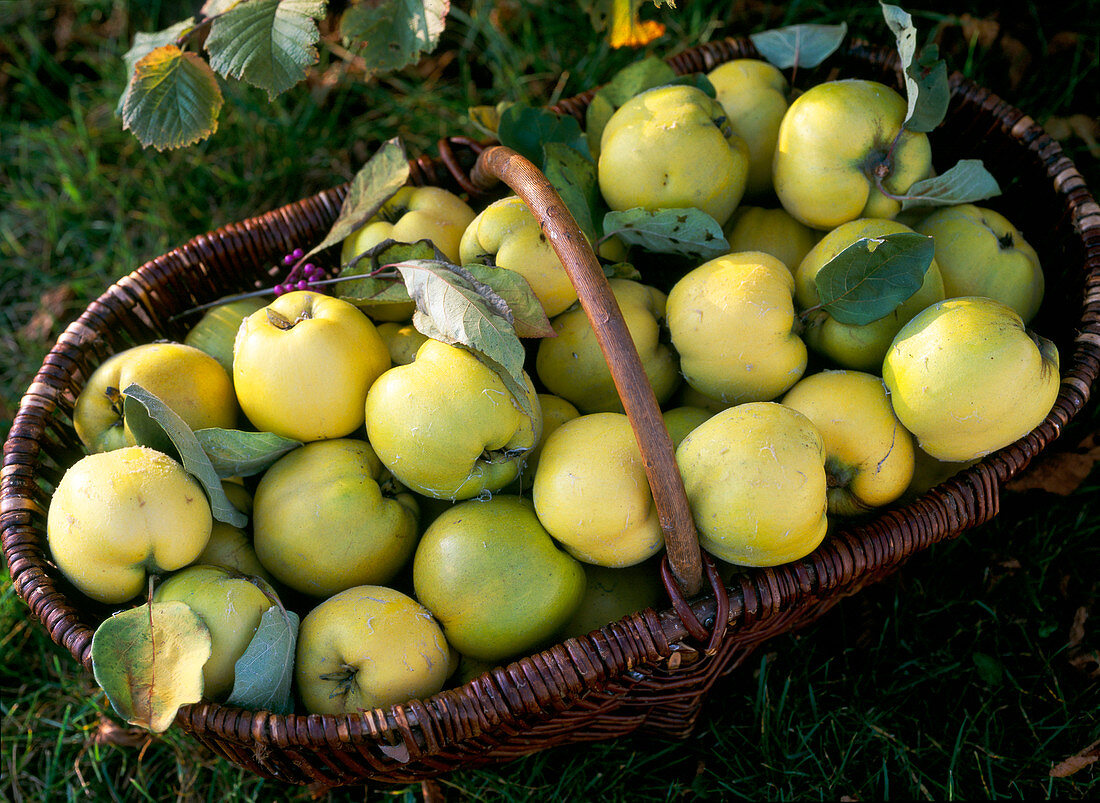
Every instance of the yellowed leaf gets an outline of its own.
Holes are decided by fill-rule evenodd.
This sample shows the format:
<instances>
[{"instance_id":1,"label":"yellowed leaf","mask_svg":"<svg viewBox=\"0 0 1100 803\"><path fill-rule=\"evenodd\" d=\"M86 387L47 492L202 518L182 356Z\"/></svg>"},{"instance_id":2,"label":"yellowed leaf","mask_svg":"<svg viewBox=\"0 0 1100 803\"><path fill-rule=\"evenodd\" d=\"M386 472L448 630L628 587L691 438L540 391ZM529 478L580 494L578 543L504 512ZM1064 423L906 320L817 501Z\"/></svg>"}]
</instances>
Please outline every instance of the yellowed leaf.
<instances>
[{"instance_id":1,"label":"yellowed leaf","mask_svg":"<svg viewBox=\"0 0 1100 803\"><path fill-rule=\"evenodd\" d=\"M93 674L117 713L127 722L157 733L167 730L181 705L198 702L203 692L203 667L211 652L211 635L205 624L185 602L154 602L126 610L103 621L95 631L92 643Z\"/></svg>"},{"instance_id":2,"label":"yellowed leaf","mask_svg":"<svg viewBox=\"0 0 1100 803\"><path fill-rule=\"evenodd\" d=\"M609 42L612 48L629 47L641 47L663 35L666 27L660 22L640 19L639 12L642 0L612 0L611 6Z\"/></svg>"}]
</instances>

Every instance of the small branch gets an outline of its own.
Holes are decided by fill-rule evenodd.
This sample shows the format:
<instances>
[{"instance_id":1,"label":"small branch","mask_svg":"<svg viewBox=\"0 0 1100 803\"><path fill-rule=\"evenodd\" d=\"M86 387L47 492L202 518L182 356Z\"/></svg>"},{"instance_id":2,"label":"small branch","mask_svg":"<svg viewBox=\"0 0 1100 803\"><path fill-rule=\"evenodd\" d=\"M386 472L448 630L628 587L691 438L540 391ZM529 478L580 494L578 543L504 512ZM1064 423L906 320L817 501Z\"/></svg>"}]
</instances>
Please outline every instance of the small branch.
<instances>
[{"instance_id":1,"label":"small branch","mask_svg":"<svg viewBox=\"0 0 1100 803\"><path fill-rule=\"evenodd\" d=\"M214 301L190 308L171 317L172 321L216 307L242 300L276 294L273 287L222 297ZM310 281L311 286L326 286L357 279L370 278L397 278L396 274L388 275L383 274L384 270L391 267L391 265L385 265L369 273L335 277L330 279Z\"/></svg>"}]
</instances>

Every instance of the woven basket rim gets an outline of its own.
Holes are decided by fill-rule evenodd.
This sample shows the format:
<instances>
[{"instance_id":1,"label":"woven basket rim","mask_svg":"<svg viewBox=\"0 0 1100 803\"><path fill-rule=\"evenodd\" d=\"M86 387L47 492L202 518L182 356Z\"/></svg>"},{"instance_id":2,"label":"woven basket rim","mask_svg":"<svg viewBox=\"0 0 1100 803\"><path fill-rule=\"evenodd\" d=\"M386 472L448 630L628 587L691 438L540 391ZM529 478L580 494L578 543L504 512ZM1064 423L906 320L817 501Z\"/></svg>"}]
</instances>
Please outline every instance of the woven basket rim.
<instances>
[{"instance_id":1,"label":"woven basket rim","mask_svg":"<svg viewBox=\"0 0 1100 803\"><path fill-rule=\"evenodd\" d=\"M868 548L867 536L913 538L906 521L914 515L935 523L939 541L984 522L997 513L1000 486L1025 468L1089 402L1091 389L1100 374L1100 210L1081 176L1056 141L1023 112L956 72L951 75L952 95L978 98L1012 138L1037 155L1072 217L1073 228L1085 246L1083 309L1070 361L1063 360L1059 398L1043 423L1023 439L991 454L900 510L887 510L868 523L839 529L823 553L775 569L747 570L739 588L732 588L729 633L762 618L784 614L780 606L792 595L804 600L859 578L860 573L892 557ZM200 234L179 247L148 262L112 285L60 335L21 402L5 445L4 471L0 483L0 516L4 552L17 591L55 640L90 670L90 629L65 608L67 601L45 569L44 527L37 535L40 544L28 546L24 537L44 511L26 486L37 478L36 446L59 404L60 382L73 370L72 350L83 346L113 320L112 310L122 299L155 318L152 300L177 267L194 261L195 253L223 239L238 240L277 221L294 233L296 222L307 217L335 218L348 185L343 184L265 213ZM305 749L361 740L381 746L396 740L417 751L453 739L432 721L441 713L473 704L460 690L477 687L479 699L508 694L508 685L531 676L532 667L593 660L615 650L615 640L627 641L643 660L667 659L679 643L690 639L674 612L646 610L589 636L569 640L496 669L462 686L420 700L357 714L335 715L296 714L276 715L206 702L182 708L176 722L195 735L235 733L241 743L289 743ZM699 63L707 70L730 55L755 53L746 37L728 37L669 58L681 72ZM876 58L896 69L896 53L855 40L845 52L850 58ZM423 183L440 181L440 160L416 159ZM575 115L596 90L591 90L554 108ZM590 679L551 698L567 703L585 695ZM714 615L713 597L704 596L693 604L700 619ZM853 568L850 579L839 565L847 560ZM378 761L398 761L383 749ZM654 634L664 634L666 644L651 643ZM926 544L900 556L898 563L924 548ZM635 656L620 662L625 671Z\"/></svg>"}]
</instances>

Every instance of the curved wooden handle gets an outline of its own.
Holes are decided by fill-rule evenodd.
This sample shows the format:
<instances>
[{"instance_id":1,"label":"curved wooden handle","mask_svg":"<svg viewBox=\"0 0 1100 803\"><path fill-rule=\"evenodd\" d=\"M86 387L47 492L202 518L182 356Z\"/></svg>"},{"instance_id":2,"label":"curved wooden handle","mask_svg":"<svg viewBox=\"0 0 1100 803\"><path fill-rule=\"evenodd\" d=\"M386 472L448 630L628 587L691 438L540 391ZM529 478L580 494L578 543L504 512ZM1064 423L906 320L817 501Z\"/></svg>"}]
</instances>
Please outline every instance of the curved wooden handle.
<instances>
[{"instance_id":1,"label":"curved wooden handle","mask_svg":"<svg viewBox=\"0 0 1100 803\"><path fill-rule=\"evenodd\" d=\"M668 430L632 339L606 277L589 243L555 189L536 166L512 149L497 145L482 151L471 174L474 183L486 189L501 180L524 201L539 223L577 290L579 300L592 325L638 443L664 535L669 563L675 578L685 596L697 595L702 587L702 560L697 535Z\"/></svg>"}]
</instances>

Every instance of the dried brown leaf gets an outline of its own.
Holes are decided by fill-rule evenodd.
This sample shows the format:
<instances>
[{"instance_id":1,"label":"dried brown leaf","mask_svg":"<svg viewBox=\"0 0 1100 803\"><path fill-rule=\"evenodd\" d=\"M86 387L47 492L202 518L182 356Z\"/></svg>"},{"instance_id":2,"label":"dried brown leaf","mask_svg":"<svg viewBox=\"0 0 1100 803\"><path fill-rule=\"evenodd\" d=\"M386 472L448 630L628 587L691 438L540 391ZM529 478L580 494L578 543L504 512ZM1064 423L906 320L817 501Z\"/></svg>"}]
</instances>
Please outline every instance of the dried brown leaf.
<instances>
[{"instance_id":1,"label":"dried brown leaf","mask_svg":"<svg viewBox=\"0 0 1100 803\"><path fill-rule=\"evenodd\" d=\"M1086 436L1073 448L1062 451L1052 451L1040 457L1024 472L1006 484L1008 490L1017 492L1029 490L1039 490L1065 496L1073 493L1088 476L1096 463L1100 458L1100 434L1093 432Z\"/></svg>"},{"instance_id":2,"label":"dried brown leaf","mask_svg":"<svg viewBox=\"0 0 1100 803\"><path fill-rule=\"evenodd\" d=\"M110 745L120 747L137 748L150 741L151 737L148 731L142 728L123 726L109 719L101 717L93 738L94 743L98 745Z\"/></svg>"},{"instance_id":3,"label":"dried brown leaf","mask_svg":"<svg viewBox=\"0 0 1100 803\"><path fill-rule=\"evenodd\" d=\"M1093 743L1077 754L1055 764L1049 772L1049 777L1065 778L1096 762L1100 756L1100 740Z\"/></svg>"},{"instance_id":4,"label":"dried brown leaf","mask_svg":"<svg viewBox=\"0 0 1100 803\"><path fill-rule=\"evenodd\" d=\"M959 24L962 30L963 37L969 42L976 40L978 45L983 48L989 48L995 42L1000 31L1000 25L996 20L984 18L978 18L968 14L964 14L959 17Z\"/></svg>"},{"instance_id":5,"label":"dried brown leaf","mask_svg":"<svg viewBox=\"0 0 1100 803\"><path fill-rule=\"evenodd\" d=\"M1000 46L1009 64L1008 69L1008 75L1010 86L1014 89L1019 86L1032 62L1032 55L1025 45L1019 40L1007 34L1003 34L1000 40Z\"/></svg>"},{"instance_id":6,"label":"dried brown leaf","mask_svg":"<svg viewBox=\"0 0 1100 803\"><path fill-rule=\"evenodd\" d=\"M1076 610L1073 621L1070 628L1067 646L1071 648L1079 646L1085 638L1085 623L1088 618L1088 611L1086 607L1082 606Z\"/></svg>"},{"instance_id":7,"label":"dried brown leaf","mask_svg":"<svg viewBox=\"0 0 1100 803\"><path fill-rule=\"evenodd\" d=\"M1049 117L1043 126L1051 136L1062 142L1067 142L1075 137L1080 139L1085 143L1090 155L1096 158L1100 158L1100 120L1085 114L1074 114L1068 117Z\"/></svg>"},{"instance_id":8,"label":"dried brown leaf","mask_svg":"<svg viewBox=\"0 0 1100 803\"><path fill-rule=\"evenodd\" d=\"M19 335L31 341L45 341L51 339L54 328L59 320L66 316L70 306L77 296L69 284L61 284L43 293L40 298L38 307L29 321L20 328Z\"/></svg>"},{"instance_id":9,"label":"dried brown leaf","mask_svg":"<svg viewBox=\"0 0 1100 803\"><path fill-rule=\"evenodd\" d=\"M1100 651L1093 651L1089 652L1080 652L1067 659L1070 666L1090 680L1094 680L1100 678Z\"/></svg>"}]
</instances>

